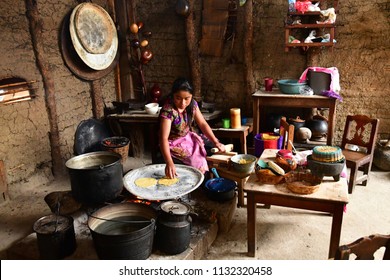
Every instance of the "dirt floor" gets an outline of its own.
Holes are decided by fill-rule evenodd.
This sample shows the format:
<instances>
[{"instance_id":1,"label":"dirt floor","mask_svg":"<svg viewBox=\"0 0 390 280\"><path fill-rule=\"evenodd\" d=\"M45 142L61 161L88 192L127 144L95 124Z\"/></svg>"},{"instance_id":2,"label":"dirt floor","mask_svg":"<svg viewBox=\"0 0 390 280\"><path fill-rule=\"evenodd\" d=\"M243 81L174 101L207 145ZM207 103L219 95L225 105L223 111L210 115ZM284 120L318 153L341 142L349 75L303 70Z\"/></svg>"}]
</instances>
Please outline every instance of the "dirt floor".
<instances>
[{"instance_id":1,"label":"dirt floor","mask_svg":"<svg viewBox=\"0 0 390 280\"><path fill-rule=\"evenodd\" d=\"M328 255L331 223L331 217L328 215L310 211L273 206L269 209L259 207L257 211L257 245L255 259L272 260L326 260ZM5 250L32 232L32 225L38 218L51 213L49 208L42 198L47 194L54 191L70 190L70 185L68 177L50 182L48 178L33 178L28 182L24 182L16 192L13 188L11 199L4 201L0 203L0 259L6 259ZM341 244L348 243L366 235L377 233L390 234L390 204L388 203L390 195L390 173L373 169L368 186L357 186L352 194L344 216L341 235ZM254 259L247 256L246 219L246 208L237 208L229 231L225 233L220 233L205 258L209 260L236 259ZM149 159L139 159L129 158L125 165L125 170L140 167L150 163Z\"/></svg>"}]
</instances>

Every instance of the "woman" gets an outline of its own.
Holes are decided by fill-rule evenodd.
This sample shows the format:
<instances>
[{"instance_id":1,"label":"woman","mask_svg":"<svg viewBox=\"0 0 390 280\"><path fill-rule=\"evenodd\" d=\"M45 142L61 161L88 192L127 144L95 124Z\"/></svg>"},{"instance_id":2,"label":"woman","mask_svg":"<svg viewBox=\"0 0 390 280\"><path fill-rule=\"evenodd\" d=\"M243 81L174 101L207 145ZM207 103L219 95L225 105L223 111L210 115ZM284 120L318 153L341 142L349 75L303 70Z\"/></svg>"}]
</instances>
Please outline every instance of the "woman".
<instances>
[{"instance_id":1,"label":"woman","mask_svg":"<svg viewBox=\"0 0 390 280\"><path fill-rule=\"evenodd\" d=\"M209 170L206 159L206 151L204 147L204 142L202 138L192 130L192 125L194 120L203 133L221 152L225 152L225 147L217 139L200 111L198 104L193 98L193 90L189 82L184 78L177 78L173 84L171 92L164 104L160 112L160 148L166 164L165 171L166 176L170 178L177 176L176 170L173 158L180 160L184 164L192 166L198 169L203 173Z\"/></svg>"}]
</instances>

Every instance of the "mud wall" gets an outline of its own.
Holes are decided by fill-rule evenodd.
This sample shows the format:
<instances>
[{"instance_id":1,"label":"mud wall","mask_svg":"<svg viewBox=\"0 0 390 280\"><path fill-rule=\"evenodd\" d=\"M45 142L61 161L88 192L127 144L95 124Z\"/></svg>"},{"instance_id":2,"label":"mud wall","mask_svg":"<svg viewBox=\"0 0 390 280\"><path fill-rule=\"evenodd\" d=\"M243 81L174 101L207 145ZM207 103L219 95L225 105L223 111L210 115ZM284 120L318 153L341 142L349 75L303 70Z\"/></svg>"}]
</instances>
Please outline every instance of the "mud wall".
<instances>
[{"instance_id":1,"label":"mud wall","mask_svg":"<svg viewBox=\"0 0 390 280\"><path fill-rule=\"evenodd\" d=\"M254 40L253 47L253 57L254 77L257 87L261 85L265 76L271 76L275 80L283 78L298 78L307 66L337 67L340 73L343 102L339 102L337 107L336 144L340 141L345 118L347 114L366 114L380 119L380 138L388 138L390 130L390 97L387 85L390 67L389 62L389 3L385 0L366 2L362 0L348 0L340 2L337 22L336 37L337 43L332 52L329 48L312 50L304 54L298 49L293 49L289 52L284 52L284 21L287 9L287 0L254 0L253 5ZM0 33L2 40L2 50L0 54L0 76L19 76L29 80L37 80L37 97L32 101L0 106L0 119L2 126L0 133L0 160L5 161L7 172L7 180L9 184L29 180L39 173L43 173L50 177L51 160L48 134L49 130L42 79L35 60L24 1L2 0L0 4ZM64 17L80 1L62 0L37 0L39 11L42 20L45 52L45 59L49 62L55 81L56 102L58 115L62 158L64 162L73 155L73 143L75 130L80 121L92 117L91 100L91 83L78 78L66 67L62 58L59 46L61 24ZM164 94L168 93L172 82L177 76L190 76L187 52L184 19L175 13L176 0L158 1L134 1L138 21L142 21L151 32L150 47L154 54L154 58L144 69L147 86L151 87L155 82L160 85ZM222 57L200 56L202 75L202 94L205 101L218 103L221 108L226 110L231 107L240 107L244 115L251 116L252 112L251 106L247 107L245 100L251 97L245 96L243 46L243 37L245 29L243 8L238 6L236 28L233 40L225 41ZM105 101L115 100L115 83L114 74L112 73L100 80ZM202 1L195 1L194 11L199 40L201 38L202 10ZM106 8L106 1L92 1Z\"/></svg>"}]
</instances>

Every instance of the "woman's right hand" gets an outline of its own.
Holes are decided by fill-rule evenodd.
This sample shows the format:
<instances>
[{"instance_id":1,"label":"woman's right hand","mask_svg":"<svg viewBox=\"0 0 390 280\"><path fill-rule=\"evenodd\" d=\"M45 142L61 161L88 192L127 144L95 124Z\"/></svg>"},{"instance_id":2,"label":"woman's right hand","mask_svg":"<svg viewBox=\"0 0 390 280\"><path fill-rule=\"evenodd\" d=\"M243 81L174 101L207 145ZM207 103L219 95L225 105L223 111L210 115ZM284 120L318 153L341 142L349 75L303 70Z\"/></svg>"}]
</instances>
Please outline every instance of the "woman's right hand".
<instances>
[{"instance_id":1,"label":"woman's right hand","mask_svg":"<svg viewBox=\"0 0 390 280\"><path fill-rule=\"evenodd\" d=\"M177 176L176 172L176 168L174 163L168 163L170 164L166 164L165 171L165 175L170 179L172 179L176 177Z\"/></svg>"}]
</instances>

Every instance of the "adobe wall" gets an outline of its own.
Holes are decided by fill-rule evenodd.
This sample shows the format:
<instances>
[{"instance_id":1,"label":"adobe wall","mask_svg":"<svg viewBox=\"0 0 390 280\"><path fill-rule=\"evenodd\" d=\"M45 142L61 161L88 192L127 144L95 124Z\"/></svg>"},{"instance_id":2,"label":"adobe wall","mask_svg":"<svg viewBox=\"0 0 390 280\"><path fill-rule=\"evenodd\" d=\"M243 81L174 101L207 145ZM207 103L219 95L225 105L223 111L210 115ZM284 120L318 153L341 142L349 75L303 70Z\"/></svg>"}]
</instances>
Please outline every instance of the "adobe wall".
<instances>
[{"instance_id":1,"label":"adobe wall","mask_svg":"<svg viewBox=\"0 0 390 280\"><path fill-rule=\"evenodd\" d=\"M380 118L380 132L382 138L387 138L390 131L390 95L387 87L389 72L389 5L387 0L379 0L368 2L361 0L346 0L341 2L337 22L336 38L337 42L332 53L331 49L310 50L310 55L303 55L297 48L288 52L284 52L284 23L287 7L287 0L271 0L263 1L255 0L253 13L254 27L253 57L254 77L257 86L261 86L264 76L271 76L275 80L285 78L298 78L307 66L337 67L340 71L343 102L337 104L336 142L340 141L346 114L361 113ZM6 163L8 184L31 180L35 174L42 173L50 177L51 160L48 136L49 128L42 78L35 61L24 1L2 0L0 4L0 10L5 11L0 19L0 33L2 40L2 50L0 56L0 76L20 76L30 80L37 80L37 98L30 102L23 102L4 106L0 104L0 119L2 126L0 133L0 159ZM64 65L59 46L59 33L64 16L77 5L79 1L63 0L37 0L38 8L42 19L45 54L55 81L55 91L62 158L64 162L73 155L73 139L76 128L80 121L92 117L90 92L91 83L78 78ZM136 1L137 20L141 21L154 33L150 39L150 47L154 54L154 58L144 69L147 84L150 88L154 83L159 83L166 95L169 91L172 81L178 76L190 76L186 44L184 19L175 13L176 0L165 1ZM246 109L244 85L243 35L245 30L243 8L238 6L237 27L234 40L225 43L222 57L200 57L202 72L202 93L206 102L215 102L225 109L232 107L241 107L244 115L251 115L252 107ZM105 101L115 100L115 87L114 74L112 73L100 80ZM197 24L197 31L200 39L202 1L198 0L194 8ZM92 1L105 7L105 0Z\"/></svg>"}]
</instances>

